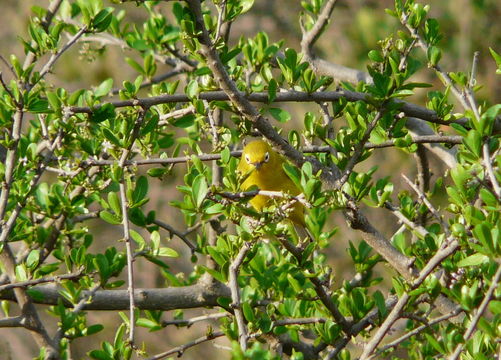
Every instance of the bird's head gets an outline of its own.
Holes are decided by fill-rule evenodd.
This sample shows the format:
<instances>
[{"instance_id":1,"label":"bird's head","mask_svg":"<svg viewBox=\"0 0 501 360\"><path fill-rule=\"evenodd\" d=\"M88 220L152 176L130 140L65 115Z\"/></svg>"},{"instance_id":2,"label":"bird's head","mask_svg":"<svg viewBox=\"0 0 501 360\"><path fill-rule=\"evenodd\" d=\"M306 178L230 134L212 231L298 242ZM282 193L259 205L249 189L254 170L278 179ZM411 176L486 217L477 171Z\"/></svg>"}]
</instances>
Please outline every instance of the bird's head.
<instances>
[{"instance_id":1,"label":"bird's head","mask_svg":"<svg viewBox=\"0 0 501 360\"><path fill-rule=\"evenodd\" d=\"M264 141L260 140L256 140L249 143L244 147L242 155L242 161L244 161L247 166L258 171L263 167L273 162L274 152L269 144Z\"/></svg>"}]
</instances>

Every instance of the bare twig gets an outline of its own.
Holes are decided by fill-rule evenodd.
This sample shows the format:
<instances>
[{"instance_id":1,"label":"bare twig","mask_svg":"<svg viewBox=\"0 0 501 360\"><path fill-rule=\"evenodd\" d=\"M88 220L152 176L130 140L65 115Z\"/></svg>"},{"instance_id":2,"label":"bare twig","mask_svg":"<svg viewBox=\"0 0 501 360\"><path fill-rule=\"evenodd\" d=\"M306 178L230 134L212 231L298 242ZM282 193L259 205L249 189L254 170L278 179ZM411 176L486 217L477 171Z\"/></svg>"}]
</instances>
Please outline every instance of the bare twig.
<instances>
[{"instance_id":1,"label":"bare twig","mask_svg":"<svg viewBox=\"0 0 501 360\"><path fill-rule=\"evenodd\" d=\"M4 81L2 72L0 70L0 83L9 96L17 107L19 107L19 105L14 95L11 91L7 84Z\"/></svg>"},{"instance_id":2,"label":"bare twig","mask_svg":"<svg viewBox=\"0 0 501 360\"><path fill-rule=\"evenodd\" d=\"M336 64L330 63L324 60L317 58L313 51L313 47L323 31L326 27L337 2L336 0L329 0L325 5L318 16L316 21L312 28L307 32L302 25L302 29L301 50L304 56L304 61L308 62L314 71L318 74L331 76L340 81L348 81L353 83L357 83L361 81L368 83L372 82L371 77L366 72L360 71Z\"/></svg>"},{"instance_id":3,"label":"bare twig","mask_svg":"<svg viewBox=\"0 0 501 360\"><path fill-rule=\"evenodd\" d=\"M480 122L481 118L478 108L477 102L474 96L474 87L476 84L476 75L479 58L479 51L475 51L472 63L472 67L470 77L468 84L464 90L465 96L475 117L477 122Z\"/></svg>"},{"instance_id":4,"label":"bare twig","mask_svg":"<svg viewBox=\"0 0 501 360\"><path fill-rule=\"evenodd\" d=\"M329 319L317 317L315 318L293 318L276 320L272 322L272 326L275 327L279 326L296 325L303 325L320 323L324 323Z\"/></svg>"},{"instance_id":5,"label":"bare twig","mask_svg":"<svg viewBox=\"0 0 501 360\"><path fill-rule=\"evenodd\" d=\"M87 32L87 28L86 26L82 26L77 33L70 38L67 43L63 46L55 53L50 57L48 61L43 67L40 71L40 79L44 77L52 68L54 64L62 54L66 51L73 45L77 42L79 38Z\"/></svg>"},{"instance_id":6,"label":"bare twig","mask_svg":"<svg viewBox=\"0 0 501 360\"><path fill-rule=\"evenodd\" d=\"M158 124L159 126L168 124L168 119L177 119L187 115L192 114L196 112L196 110L194 106L190 105L190 106L176 110L174 110L168 113L160 115Z\"/></svg>"},{"instance_id":7,"label":"bare twig","mask_svg":"<svg viewBox=\"0 0 501 360\"><path fill-rule=\"evenodd\" d=\"M456 348L453 354L449 358L448 360L457 360L462 352L463 348L466 343L471 337L475 331L478 323L489 303L490 302L494 292L498 287L501 277L501 265L498 265L498 268L494 276L491 281L491 284L486 294L475 315L472 319L468 327L463 336L464 340L464 343L459 343Z\"/></svg>"},{"instance_id":8,"label":"bare twig","mask_svg":"<svg viewBox=\"0 0 501 360\"><path fill-rule=\"evenodd\" d=\"M214 314L209 314L191 318L189 319L177 319L162 321L161 323L162 327L165 327L170 325L181 326L185 326L189 327L194 324L198 322L210 320L220 319L221 318L230 316L232 314L226 313L212 313Z\"/></svg>"},{"instance_id":9,"label":"bare twig","mask_svg":"<svg viewBox=\"0 0 501 360\"><path fill-rule=\"evenodd\" d=\"M17 327L24 327L25 321L25 317L23 316L16 316L14 317L9 317L0 319L0 328Z\"/></svg>"},{"instance_id":10,"label":"bare twig","mask_svg":"<svg viewBox=\"0 0 501 360\"><path fill-rule=\"evenodd\" d=\"M75 315L83 311L85 306L92 297L101 286L101 285L102 284L98 283L93 285L89 290L79 301L74 307L71 312L74 316ZM64 335L63 328L61 325L54 336L54 341L55 343L59 343Z\"/></svg>"},{"instance_id":11,"label":"bare twig","mask_svg":"<svg viewBox=\"0 0 501 360\"><path fill-rule=\"evenodd\" d=\"M450 233L448 224L444 221L442 217L428 199L425 194L421 192L419 188L407 177L403 173L402 176L404 179L408 184L417 194L419 198L427 207L435 218L439 221L447 235L451 234Z\"/></svg>"},{"instance_id":12,"label":"bare twig","mask_svg":"<svg viewBox=\"0 0 501 360\"><path fill-rule=\"evenodd\" d=\"M453 81L450 77L447 72L442 69L440 65L434 64L432 67L436 72L438 76L446 86L450 87L452 92L463 107L465 109L469 109L470 107L464 96L462 94L460 90ZM408 22L409 15L405 12L400 19L401 23L407 28L411 35L416 41L418 46L421 47L425 54L428 54L429 49L429 45L425 42L419 34L416 28L412 27Z\"/></svg>"},{"instance_id":13,"label":"bare twig","mask_svg":"<svg viewBox=\"0 0 501 360\"><path fill-rule=\"evenodd\" d=\"M207 101L208 116L213 133L212 146L212 151L217 151L220 139L218 130L223 124L223 111L217 107L214 109L210 109ZM207 241L209 246L217 246L218 231L217 226L220 227L220 223L217 219L212 222L210 220L207 232ZM212 187L220 187L223 181L223 170L217 161L212 161ZM206 260L207 268L216 270L218 266L217 262L209 255ZM229 31L228 27L225 31ZM225 6L226 2L222 5Z\"/></svg>"},{"instance_id":14,"label":"bare twig","mask_svg":"<svg viewBox=\"0 0 501 360\"><path fill-rule=\"evenodd\" d=\"M134 260L133 256L132 243L130 234L128 214L128 204L124 180L122 180L119 185L123 227L124 239L126 245L127 259L127 268L128 288L130 305L129 312L129 319L130 323L129 328L129 341L131 346L134 347L135 323L135 311L134 288L134 275L133 264Z\"/></svg>"},{"instance_id":15,"label":"bare twig","mask_svg":"<svg viewBox=\"0 0 501 360\"><path fill-rule=\"evenodd\" d=\"M225 198L233 200L238 200L253 197L257 195L260 195L272 198L279 198L288 199L294 202L298 202L310 209L313 206L305 199L305 195L302 193L296 196L293 196L287 193L280 191L261 190L257 189L259 190L248 191L236 193L224 192L219 192L214 194L220 195Z\"/></svg>"},{"instance_id":16,"label":"bare twig","mask_svg":"<svg viewBox=\"0 0 501 360\"><path fill-rule=\"evenodd\" d=\"M362 138L356 144L353 153L349 159L347 164L339 180L339 188L343 186L348 179L360 157L361 156L366 144L370 137L372 131L377 124L385 112L378 110L373 120L369 123L365 132Z\"/></svg>"},{"instance_id":17,"label":"bare twig","mask_svg":"<svg viewBox=\"0 0 501 360\"><path fill-rule=\"evenodd\" d=\"M177 353L179 357L189 348L197 345L204 342L212 340L216 338L221 337L225 335L221 330L216 332L210 333L207 335L199 338L193 341L170 350L156 355L148 358L145 360L158 360Z\"/></svg>"},{"instance_id":18,"label":"bare twig","mask_svg":"<svg viewBox=\"0 0 501 360\"><path fill-rule=\"evenodd\" d=\"M215 41L217 42L220 38L221 34L221 30L224 23L223 21L224 15L226 11L226 0L224 0L219 4L220 6L221 7L217 6L216 7L218 13L216 30Z\"/></svg>"},{"instance_id":19,"label":"bare twig","mask_svg":"<svg viewBox=\"0 0 501 360\"><path fill-rule=\"evenodd\" d=\"M128 209L129 207L126 193L127 191L125 183L125 162L136 139L146 114L147 109L142 108L138 113L134 128L131 135L128 146L123 151L118 164L122 169L122 177L119 183L120 200L121 204L122 220L124 239L126 247L127 259L127 272L128 284L129 302L130 306L129 311L129 331L129 340L131 347L135 347L134 343L135 331L135 314L134 281L134 269L133 271L134 256L129 226Z\"/></svg>"},{"instance_id":20,"label":"bare twig","mask_svg":"<svg viewBox=\"0 0 501 360\"><path fill-rule=\"evenodd\" d=\"M232 302L231 307L233 308L235 316L237 322L239 337L239 341L242 351L246 351L247 347L248 337L249 337L248 332L243 313L241 306L241 301L240 290L238 284L238 275L239 269L243 262L247 254L251 248L251 243L245 242L237 255L231 264L229 268L229 285L231 293Z\"/></svg>"},{"instance_id":21,"label":"bare twig","mask_svg":"<svg viewBox=\"0 0 501 360\"><path fill-rule=\"evenodd\" d=\"M390 328L393 324L399 318L402 311L410 298L409 294L407 292L402 294L397 303L392 310L378 330L371 338L371 339L365 346L362 354L359 360L365 360L369 358L374 350L382 340L388 332Z\"/></svg>"},{"instance_id":22,"label":"bare twig","mask_svg":"<svg viewBox=\"0 0 501 360\"><path fill-rule=\"evenodd\" d=\"M448 314L446 314L429 321L427 324L420 326L409 332L389 343L384 346L375 353L375 354L367 359L372 359L387 350L393 347L397 346L404 341L405 341L413 336L417 335L428 328L436 324L454 317L458 315L463 311L460 307L454 311Z\"/></svg>"},{"instance_id":23,"label":"bare twig","mask_svg":"<svg viewBox=\"0 0 501 360\"><path fill-rule=\"evenodd\" d=\"M58 11L63 0L53 0L49 5L46 13L44 17L41 22L42 27L47 33L51 23L54 17ZM27 69L36 59L36 54L33 52L29 52L26 57L23 65L23 69ZM30 44L33 48L38 49L38 44L33 39Z\"/></svg>"},{"instance_id":24,"label":"bare twig","mask_svg":"<svg viewBox=\"0 0 501 360\"><path fill-rule=\"evenodd\" d=\"M312 53L312 49L314 45L327 25L336 4L338 0L328 0L324 7L319 14L315 23L311 29L307 32L303 31L301 46L303 51L307 50L307 53L311 55Z\"/></svg>"},{"instance_id":25,"label":"bare twig","mask_svg":"<svg viewBox=\"0 0 501 360\"><path fill-rule=\"evenodd\" d=\"M309 278L312 283L319 298L324 305L329 311L332 315L334 319L342 328L344 332L348 334L350 330L350 323L341 313L334 302L332 300L331 295L325 287L323 282L316 276L315 276L311 270L307 270L310 274ZM293 244L284 236L279 236L277 237L280 242L297 260L300 265L303 261L303 254L301 249Z\"/></svg>"},{"instance_id":26,"label":"bare twig","mask_svg":"<svg viewBox=\"0 0 501 360\"><path fill-rule=\"evenodd\" d=\"M418 184L420 190L423 194L429 192L430 174L429 163L426 148L422 144L418 144L416 153L413 155L416 160L416 164L417 174L416 176ZM427 211L419 215L418 221L421 226L426 226Z\"/></svg>"},{"instance_id":27,"label":"bare twig","mask_svg":"<svg viewBox=\"0 0 501 360\"><path fill-rule=\"evenodd\" d=\"M342 337L334 343L332 352L331 350L325 359L335 359L339 353L349 342L351 338L355 336L368 327L374 324L374 322L380 315L379 309L374 309L367 314L363 319L356 323L351 326L347 335ZM396 296L391 296L386 299L385 304L386 309L389 310L394 307L398 300Z\"/></svg>"},{"instance_id":28,"label":"bare twig","mask_svg":"<svg viewBox=\"0 0 501 360\"><path fill-rule=\"evenodd\" d=\"M139 89L143 89L171 78L180 74L184 73L188 71L188 68L182 63L180 63L171 70L159 75L155 76L150 79L144 81L139 87ZM111 94L114 95L118 94L122 88L117 88L111 89Z\"/></svg>"},{"instance_id":29,"label":"bare twig","mask_svg":"<svg viewBox=\"0 0 501 360\"><path fill-rule=\"evenodd\" d=\"M384 203L384 207L391 211L400 221L402 223L418 233L419 235L423 237L427 235L428 231L420 224L415 223L410 220L396 207L388 202Z\"/></svg>"},{"instance_id":30,"label":"bare twig","mask_svg":"<svg viewBox=\"0 0 501 360\"><path fill-rule=\"evenodd\" d=\"M190 240L181 232L177 230L170 225L160 220L156 219L152 222L168 231L171 235L175 235L185 243L190 249L193 254L196 250L196 246L192 244Z\"/></svg>"},{"instance_id":31,"label":"bare twig","mask_svg":"<svg viewBox=\"0 0 501 360\"><path fill-rule=\"evenodd\" d=\"M488 141L484 142L482 149L483 151L483 161L486 172L491 184L494 191L496 195L498 200L500 200L501 198L501 189L493 169L491 162L491 157L489 151L489 146Z\"/></svg>"},{"instance_id":32,"label":"bare twig","mask_svg":"<svg viewBox=\"0 0 501 360\"><path fill-rule=\"evenodd\" d=\"M20 287L24 288L25 287L32 286L44 283L59 282L63 280L77 279L82 276L82 270L72 273L59 275L48 277L44 277L37 279L30 280L19 282L3 285L0 286L0 292L6 291L15 288Z\"/></svg>"},{"instance_id":33,"label":"bare twig","mask_svg":"<svg viewBox=\"0 0 501 360\"><path fill-rule=\"evenodd\" d=\"M365 360L370 358L373 352L386 335L395 321L399 319L402 311L411 297L409 292L404 292L393 309L371 339L366 345L360 358L360 360ZM436 267L438 267L443 260L455 252L455 250L459 247L459 243L455 240L451 240L450 244L435 254L421 271L418 276L411 284L411 290L415 289L420 286ZM457 308L453 311L458 311Z\"/></svg>"}]
</instances>

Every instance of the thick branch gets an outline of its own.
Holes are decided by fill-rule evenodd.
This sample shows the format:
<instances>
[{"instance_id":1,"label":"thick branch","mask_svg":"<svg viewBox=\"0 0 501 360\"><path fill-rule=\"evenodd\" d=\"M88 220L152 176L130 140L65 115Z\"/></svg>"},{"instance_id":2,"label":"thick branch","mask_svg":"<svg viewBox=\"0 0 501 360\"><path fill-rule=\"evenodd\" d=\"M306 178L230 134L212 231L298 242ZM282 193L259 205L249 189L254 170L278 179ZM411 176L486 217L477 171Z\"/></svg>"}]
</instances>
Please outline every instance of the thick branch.
<instances>
[{"instance_id":1,"label":"thick branch","mask_svg":"<svg viewBox=\"0 0 501 360\"><path fill-rule=\"evenodd\" d=\"M140 289L135 289L134 295L136 308L144 310L169 310L193 308L219 306L217 302L217 297L231 297L229 289L224 284L216 282L213 285L206 281L202 281L192 286L180 287ZM130 309L128 290L101 290L96 292L83 307L83 310L128 310ZM38 296L31 299L33 303L47 305L57 305L60 300L67 307L72 307L74 306L59 294L60 288L52 285L43 285L30 288L30 292L35 292ZM0 299L5 300L16 301L13 292L9 290L0 294ZM81 297L85 298L88 292L83 292Z\"/></svg>"},{"instance_id":2,"label":"thick branch","mask_svg":"<svg viewBox=\"0 0 501 360\"><path fill-rule=\"evenodd\" d=\"M277 92L274 102L330 102L344 99L349 102L354 102L359 101L370 102L370 96L365 93L355 92L343 89L335 91L326 91L310 93L295 91L281 92ZM421 106L397 99L393 101L400 105L400 110L407 116L443 125L449 125L453 123L468 127L469 118L461 118L451 121L446 121L439 117L436 112ZM137 106L144 107L149 107L161 104L172 103L187 103L192 101L186 94L165 94L163 95L127 100L121 100L108 102L116 108ZM227 101L237 97L241 100L243 99L247 102L269 103L269 94L266 92L259 92L248 94L239 91L235 89L231 96L224 91L213 91L203 92L199 94L198 98L202 100L213 101ZM73 113L90 113L108 103L103 103L95 107L77 106L72 106L67 109ZM494 133L501 132L501 121L496 120L494 127Z\"/></svg>"}]
</instances>

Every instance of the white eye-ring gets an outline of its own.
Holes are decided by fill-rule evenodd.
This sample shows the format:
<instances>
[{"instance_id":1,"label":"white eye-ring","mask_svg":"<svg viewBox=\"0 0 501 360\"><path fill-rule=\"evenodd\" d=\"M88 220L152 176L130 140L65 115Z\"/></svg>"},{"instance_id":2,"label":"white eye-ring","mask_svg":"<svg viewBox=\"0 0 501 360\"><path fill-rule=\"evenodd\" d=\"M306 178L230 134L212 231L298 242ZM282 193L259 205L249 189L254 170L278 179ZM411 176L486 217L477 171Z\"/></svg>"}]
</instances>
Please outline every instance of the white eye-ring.
<instances>
[{"instance_id":1,"label":"white eye-ring","mask_svg":"<svg viewBox=\"0 0 501 360\"><path fill-rule=\"evenodd\" d=\"M264 161L267 162L269 161L270 157L270 156L269 152L266 152L265 154Z\"/></svg>"},{"instance_id":2,"label":"white eye-ring","mask_svg":"<svg viewBox=\"0 0 501 360\"><path fill-rule=\"evenodd\" d=\"M250 164L251 163L249 155L245 155L245 160L248 161L246 162Z\"/></svg>"}]
</instances>

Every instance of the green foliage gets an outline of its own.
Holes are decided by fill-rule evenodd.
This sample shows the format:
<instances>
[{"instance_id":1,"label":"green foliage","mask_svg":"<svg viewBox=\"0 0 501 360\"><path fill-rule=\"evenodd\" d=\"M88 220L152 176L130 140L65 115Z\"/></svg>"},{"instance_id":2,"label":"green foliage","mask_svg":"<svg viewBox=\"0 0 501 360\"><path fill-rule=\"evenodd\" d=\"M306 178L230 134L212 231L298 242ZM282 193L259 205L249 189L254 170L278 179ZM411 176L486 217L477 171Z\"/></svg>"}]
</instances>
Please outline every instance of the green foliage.
<instances>
[{"instance_id":1,"label":"green foliage","mask_svg":"<svg viewBox=\"0 0 501 360\"><path fill-rule=\"evenodd\" d=\"M436 358L462 348L463 358L491 358L498 353L501 324L499 273L501 253L500 154L499 136L501 105L485 100L475 102L479 87L469 71L443 71L442 59L448 56L440 21L429 17L430 5L400 0L387 13L402 23L367 53L367 70L373 82L352 84L320 72L315 59L262 32L233 39L224 32L253 10L253 0L203 1L201 15L190 8L191 2L136 1L143 20L141 25L132 23L129 8L116 1L108 8L99 0L64 0L50 23L48 10L36 5L27 25L26 38L20 39L28 61L11 54L0 88L0 146L5 159L0 165L1 271L6 288L0 290L1 300L11 300L10 284L19 303L26 292L32 302L46 304L58 332L40 350L39 358L49 358L49 351L57 351L57 358L72 358L70 345L77 338L92 336L94 349L84 349L92 359L126 359L147 354L154 345L146 341L143 349L131 341L132 328L162 333L167 309L174 310L175 324L183 326L184 307L213 307L225 315L206 328L205 341L214 338L213 326L231 341L232 359L279 359L281 351L292 359L323 358L333 351L338 359L351 359L359 354L346 344L351 341L368 344L392 311L397 298L409 298L397 316L406 320L404 333L416 333L378 353L390 356L395 346L412 359ZM301 195L279 194L260 212L248 205L251 194L241 192L237 150L245 137L256 134L268 138L287 159L282 168L301 191ZM173 303L150 302L142 290L133 298L142 305L122 317L113 340L103 338L98 346L95 335L110 328L104 323L89 324L87 305L94 301L97 292L131 289L131 264L149 262L162 286L180 297ZM89 43L96 42L107 52L111 42L127 50L123 57L130 68L122 84L107 76L91 88L70 91L71 86L48 76L57 60L80 41L86 44L80 50L90 56ZM401 155L422 157L422 142L440 143L443 151L455 147L451 166L430 184L419 183L418 190L405 190L400 183L400 168L391 174L373 155L383 147L396 147ZM311 32L323 18L324 0L302 1L302 30ZM308 240L286 218L297 201L305 205ZM440 316L438 302L445 299L462 311L463 321L442 320L421 328ZM445 87L415 81L415 75L425 73L429 67L445 82ZM377 219L393 216L401 229L381 229ZM343 216L355 232L344 232L331 218ZM497 74L501 73L501 55L490 48ZM57 283L58 299L38 283ZM307 108L284 105L282 99L309 102ZM421 93L426 97L425 106L405 102ZM434 133L416 133L415 120ZM158 209L161 199L170 205L168 214ZM8 318L11 304L2 301L3 314ZM242 322L249 336L242 347ZM437 254L453 248L448 254L435 263ZM416 276L430 264L434 267L422 277ZM361 212L371 211L371 223ZM112 234L107 246L97 246ZM235 263L247 246L242 262Z\"/></svg>"}]
</instances>

